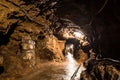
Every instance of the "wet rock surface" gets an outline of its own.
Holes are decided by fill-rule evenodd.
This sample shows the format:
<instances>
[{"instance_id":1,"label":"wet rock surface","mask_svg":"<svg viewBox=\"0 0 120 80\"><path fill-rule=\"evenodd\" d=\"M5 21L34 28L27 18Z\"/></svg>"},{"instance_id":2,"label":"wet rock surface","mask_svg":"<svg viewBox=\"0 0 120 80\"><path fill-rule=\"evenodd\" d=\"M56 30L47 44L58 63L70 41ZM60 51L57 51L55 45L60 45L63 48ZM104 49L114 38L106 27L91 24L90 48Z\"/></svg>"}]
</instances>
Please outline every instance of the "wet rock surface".
<instances>
[{"instance_id":1,"label":"wet rock surface","mask_svg":"<svg viewBox=\"0 0 120 80\"><path fill-rule=\"evenodd\" d=\"M118 61L117 61L110 59L98 59L100 60L92 59L94 60L90 60L87 65L86 67L87 67L86 71L83 71L81 75L81 79L79 80L119 80L120 78L120 67L119 69L120 65L120 62Z\"/></svg>"},{"instance_id":2,"label":"wet rock surface","mask_svg":"<svg viewBox=\"0 0 120 80\"><path fill-rule=\"evenodd\" d=\"M31 1L23 0L0 0L0 79L3 80L34 80L53 80L56 78L60 80L64 79L65 72L64 69L66 65L61 63L66 60L64 53L65 45L66 41L70 38L74 39L75 37L72 32L80 30L84 32L85 36L80 40L79 44L74 46L80 48L75 52L77 59L76 59L79 64L84 64L86 69L81 75L81 80L119 80L120 72L120 68L119 70L120 65L119 61L115 61L111 59L104 59L104 57L111 58L119 60L120 55L118 53L120 47L119 44L120 35L119 31L120 27L119 13L120 10L118 8L119 0L112 1L112 0L108 1L107 4L101 12L97 15L93 15L99 10L101 6L105 2L102 0L98 1L96 0L92 1L88 1L66 0L62 1L58 0L29 0ZM56 62L60 63L60 65L49 64L47 65L47 61ZM30 77L29 74L31 75L32 71L34 75ZM43 63L46 63L46 64L42 66Z\"/></svg>"},{"instance_id":3,"label":"wet rock surface","mask_svg":"<svg viewBox=\"0 0 120 80\"><path fill-rule=\"evenodd\" d=\"M46 63L42 63L42 65L40 65L39 70L35 70L34 72L30 73L28 73L28 74L21 77L22 78L17 78L17 80L34 80L32 79L37 80L55 80L53 79L60 80L64 80L64 79L66 75L65 69L64 69L66 65L63 63L59 63L61 64L55 63L56 64L47 62Z\"/></svg>"}]
</instances>

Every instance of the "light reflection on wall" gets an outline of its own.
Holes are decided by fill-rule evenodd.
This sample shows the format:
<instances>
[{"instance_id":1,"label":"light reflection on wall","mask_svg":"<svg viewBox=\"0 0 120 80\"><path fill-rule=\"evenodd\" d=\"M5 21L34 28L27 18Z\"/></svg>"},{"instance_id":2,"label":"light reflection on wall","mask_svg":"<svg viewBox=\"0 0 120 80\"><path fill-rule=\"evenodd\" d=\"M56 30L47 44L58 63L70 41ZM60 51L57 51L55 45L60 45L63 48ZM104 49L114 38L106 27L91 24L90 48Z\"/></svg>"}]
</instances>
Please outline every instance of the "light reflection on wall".
<instances>
[{"instance_id":1,"label":"light reflection on wall","mask_svg":"<svg viewBox=\"0 0 120 80\"><path fill-rule=\"evenodd\" d=\"M84 38L84 34L81 32L74 32L74 36L79 39L83 39Z\"/></svg>"}]
</instances>

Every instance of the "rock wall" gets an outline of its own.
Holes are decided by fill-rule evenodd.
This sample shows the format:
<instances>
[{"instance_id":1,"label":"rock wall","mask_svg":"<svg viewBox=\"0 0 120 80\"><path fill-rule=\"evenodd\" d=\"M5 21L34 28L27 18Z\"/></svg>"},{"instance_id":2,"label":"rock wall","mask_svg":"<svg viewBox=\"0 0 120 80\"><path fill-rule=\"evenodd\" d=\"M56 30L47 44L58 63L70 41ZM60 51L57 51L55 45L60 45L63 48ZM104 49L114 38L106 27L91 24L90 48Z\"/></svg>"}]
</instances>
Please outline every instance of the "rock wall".
<instances>
[{"instance_id":1,"label":"rock wall","mask_svg":"<svg viewBox=\"0 0 120 80\"><path fill-rule=\"evenodd\" d=\"M82 72L81 77L81 79L79 80L119 80L120 78L120 67L119 69L120 65L119 61L115 61L110 59L104 59L94 60L95 59L91 60L87 63L89 64L86 64L87 69L86 70Z\"/></svg>"},{"instance_id":2,"label":"rock wall","mask_svg":"<svg viewBox=\"0 0 120 80\"><path fill-rule=\"evenodd\" d=\"M2 65L4 72L3 70L3 75L1 75L1 79L11 79L9 80L15 79L15 75L16 77L20 77L20 75L23 75L35 68L39 63L40 61L45 60L50 61L54 61L59 62L64 61L64 56L63 58L62 50L64 46L64 42L65 41L61 42L50 32L50 27L52 23L51 21L54 17L54 10L55 12L54 6L56 5L56 1L58 0L49 1L51 0L32 0L28 2L29 1L23 0L0 0L0 57L0 68ZM29 42L30 41L31 41L35 43L34 45ZM0 74L2 73L1 71Z\"/></svg>"}]
</instances>

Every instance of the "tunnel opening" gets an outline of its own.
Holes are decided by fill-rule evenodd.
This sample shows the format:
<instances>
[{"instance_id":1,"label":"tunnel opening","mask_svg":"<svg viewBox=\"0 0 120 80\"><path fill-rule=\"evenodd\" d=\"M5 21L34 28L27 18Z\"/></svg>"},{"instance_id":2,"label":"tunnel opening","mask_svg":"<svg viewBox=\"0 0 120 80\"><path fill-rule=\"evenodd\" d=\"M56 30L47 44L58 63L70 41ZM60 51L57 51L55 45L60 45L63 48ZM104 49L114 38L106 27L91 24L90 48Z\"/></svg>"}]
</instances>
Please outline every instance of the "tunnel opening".
<instances>
[{"instance_id":1,"label":"tunnel opening","mask_svg":"<svg viewBox=\"0 0 120 80\"><path fill-rule=\"evenodd\" d=\"M75 59L79 59L80 56L81 55L77 53L80 48L81 48L80 42L81 41L75 38L70 38L68 39L67 39L65 43L65 47L63 52L64 56L68 54L69 53L73 54L73 56Z\"/></svg>"}]
</instances>

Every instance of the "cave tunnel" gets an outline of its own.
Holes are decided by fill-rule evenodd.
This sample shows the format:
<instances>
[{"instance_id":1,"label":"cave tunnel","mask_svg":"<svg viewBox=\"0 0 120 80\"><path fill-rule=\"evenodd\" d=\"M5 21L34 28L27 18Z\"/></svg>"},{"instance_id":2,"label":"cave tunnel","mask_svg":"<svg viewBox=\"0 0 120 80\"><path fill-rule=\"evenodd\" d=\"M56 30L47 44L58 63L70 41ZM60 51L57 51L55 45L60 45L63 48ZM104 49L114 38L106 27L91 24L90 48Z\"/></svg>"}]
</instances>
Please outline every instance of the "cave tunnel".
<instances>
[{"instance_id":1,"label":"cave tunnel","mask_svg":"<svg viewBox=\"0 0 120 80\"><path fill-rule=\"evenodd\" d=\"M81 1L73 0L66 0L62 2L63 7L58 8L58 13L57 11L58 16L71 20L73 23L77 25L86 33L87 37L88 38L92 48L94 49L94 52L102 55L102 57L107 58L112 58L118 60L120 59L119 57L120 55L117 53L120 51L118 51L120 47L119 42L120 36L119 29L120 31L119 25L120 27L120 20L119 22L120 14L119 16L120 10L118 9L118 5L120 2L117 0L114 1L110 0L101 0L99 1L95 0L91 1L87 0L88 1L80 0ZM86 11L84 11L84 9L88 10L88 12ZM101 7L105 7L101 10L100 9L101 9ZM99 10L101 11L97 14L98 11L99 12ZM81 9L80 7L82 7L82 11ZM63 14L59 13L62 12ZM90 25L86 25L89 24L90 22ZM105 6L102 5L106 4L105 5ZM82 14L79 13L81 12ZM64 10L63 8L64 6ZM90 28L92 29L89 29Z\"/></svg>"},{"instance_id":2,"label":"cave tunnel","mask_svg":"<svg viewBox=\"0 0 120 80\"><path fill-rule=\"evenodd\" d=\"M75 38L70 38L66 40L65 44L64 53L63 51L64 55L68 55L67 54L69 51L72 55L73 53L74 58L77 58L75 59L79 58L79 54L77 54L77 51L81 48L80 44L80 40L78 40Z\"/></svg>"},{"instance_id":3,"label":"cave tunnel","mask_svg":"<svg viewBox=\"0 0 120 80\"><path fill-rule=\"evenodd\" d=\"M0 80L120 80L120 56L119 52L120 46L120 4L120 0L28 0L0 0Z\"/></svg>"}]
</instances>

